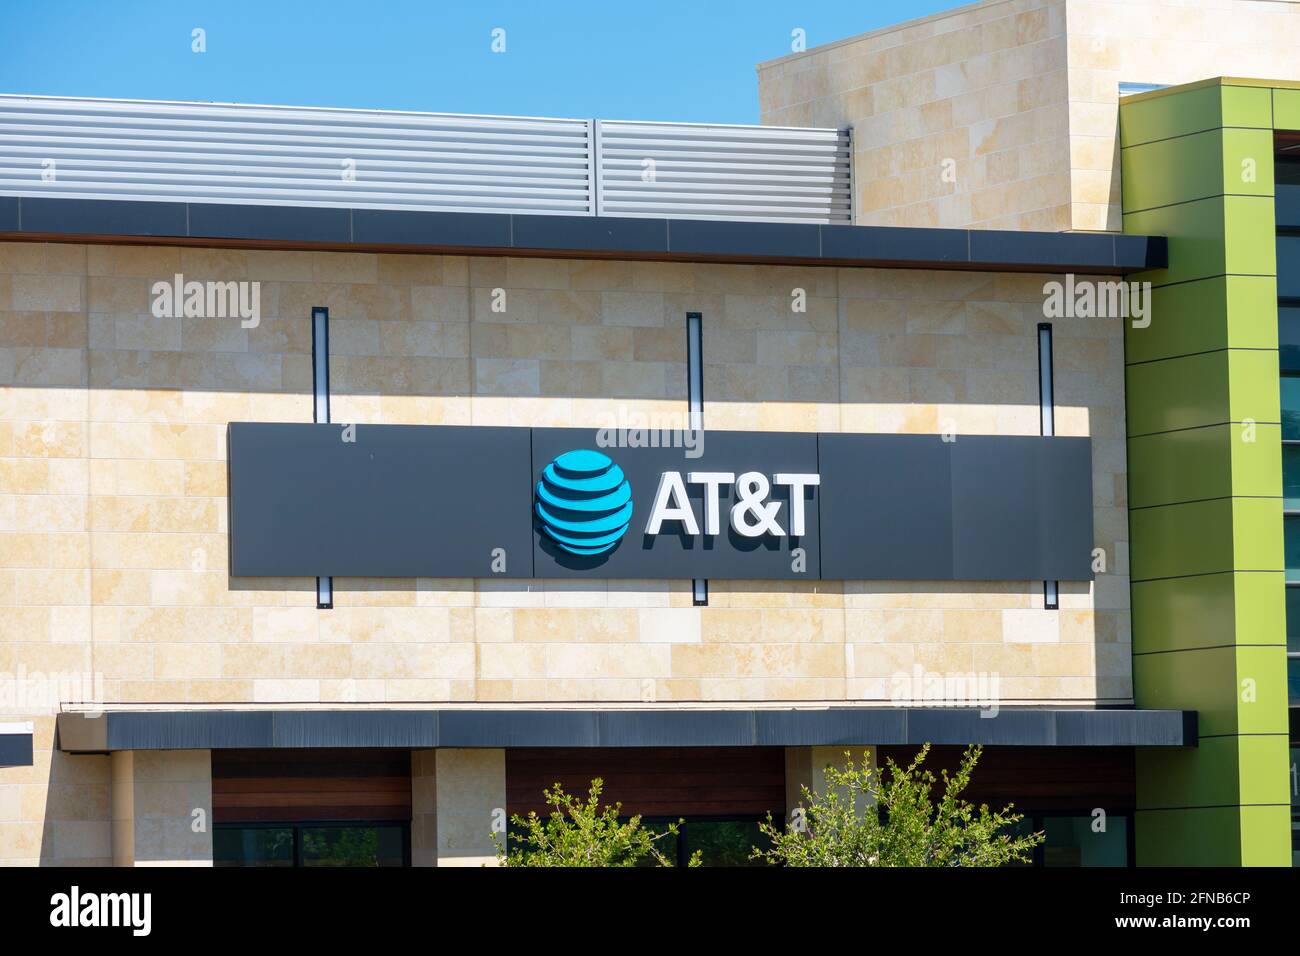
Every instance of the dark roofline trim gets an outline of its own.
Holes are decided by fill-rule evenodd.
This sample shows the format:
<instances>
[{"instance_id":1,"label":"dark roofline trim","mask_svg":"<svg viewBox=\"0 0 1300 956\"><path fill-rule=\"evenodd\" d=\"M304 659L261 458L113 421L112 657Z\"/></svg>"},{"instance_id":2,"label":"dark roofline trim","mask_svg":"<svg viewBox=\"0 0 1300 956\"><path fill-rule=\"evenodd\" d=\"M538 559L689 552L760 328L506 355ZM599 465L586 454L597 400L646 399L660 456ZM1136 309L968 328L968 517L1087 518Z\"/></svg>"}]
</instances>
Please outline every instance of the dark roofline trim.
<instances>
[{"instance_id":1,"label":"dark roofline trim","mask_svg":"<svg viewBox=\"0 0 1300 956\"><path fill-rule=\"evenodd\" d=\"M1168 266L1165 238L1101 233L1062 233L674 219L427 212L315 207L13 197L0 197L0 240L188 245L219 247L673 261L1010 272L1122 275Z\"/></svg>"},{"instance_id":2,"label":"dark roofline trim","mask_svg":"<svg viewBox=\"0 0 1300 956\"><path fill-rule=\"evenodd\" d=\"M260 710L113 711L97 716L69 713L58 716L59 748L68 752L189 749L352 747L432 748L730 746L982 744L1008 746L1194 746L1198 740L1196 712L1169 710L1029 708L1002 708L995 718L981 718L979 710L948 708L828 708L823 709L647 710Z\"/></svg>"}]
</instances>

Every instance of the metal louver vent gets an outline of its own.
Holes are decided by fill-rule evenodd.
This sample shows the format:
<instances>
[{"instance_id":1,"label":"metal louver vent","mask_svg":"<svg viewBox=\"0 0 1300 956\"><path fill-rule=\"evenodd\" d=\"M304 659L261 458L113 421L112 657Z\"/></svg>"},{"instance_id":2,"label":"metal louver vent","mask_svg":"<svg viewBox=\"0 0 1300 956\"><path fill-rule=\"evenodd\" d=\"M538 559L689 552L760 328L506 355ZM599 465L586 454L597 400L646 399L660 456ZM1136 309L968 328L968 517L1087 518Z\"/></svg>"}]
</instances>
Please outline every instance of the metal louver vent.
<instances>
[{"instance_id":1,"label":"metal louver vent","mask_svg":"<svg viewBox=\"0 0 1300 956\"><path fill-rule=\"evenodd\" d=\"M600 199L599 208L602 215L794 221L827 223L851 221L851 149L848 131L825 129L597 121Z\"/></svg>"},{"instance_id":2,"label":"metal louver vent","mask_svg":"<svg viewBox=\"0 0 1300 956\"><path fill-rule=\"evenodd\" d=\"M850 222L850 154L848 133L838 130L601 121L358 110L0 95L0 195L339 207L460 212L489 212Z\"/></svg>"}]
</instances>

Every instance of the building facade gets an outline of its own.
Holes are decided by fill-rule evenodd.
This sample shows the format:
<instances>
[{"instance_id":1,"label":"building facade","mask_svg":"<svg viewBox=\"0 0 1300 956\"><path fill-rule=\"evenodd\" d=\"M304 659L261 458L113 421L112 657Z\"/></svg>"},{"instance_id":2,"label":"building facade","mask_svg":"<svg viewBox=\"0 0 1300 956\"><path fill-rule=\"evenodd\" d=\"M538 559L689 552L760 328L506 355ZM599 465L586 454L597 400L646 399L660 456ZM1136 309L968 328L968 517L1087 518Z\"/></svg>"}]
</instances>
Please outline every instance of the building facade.
<instances>
[{"instance_id":1,"label":"building facade","mask_svg":"<svg viewBox=\"0 0 1300 956\"><path fill-rule=\"evenodd\" d=\"M537 809L552 782L580 792L597 776L628 813L685 821L676 852L722 865L744 862L763 817L783 818L846 749L884 766L933 743L932 765L952 766L963 744L985 745L972 797L1018 808L1048 838L1039 865L1289 865L1295 836L1296 637L1292 446L1300 217L1299 83L1212 79L1232 72L1287 76L1300 10L1292 4L995 0L760 66L764 127L711 127L0 97L0 116L32 139L0 159L0 668L0 862L23 865L477 865L491 862L506 816ZM1165 87L1122 98L1122 84Z\"/></svg>"}]
</instances>

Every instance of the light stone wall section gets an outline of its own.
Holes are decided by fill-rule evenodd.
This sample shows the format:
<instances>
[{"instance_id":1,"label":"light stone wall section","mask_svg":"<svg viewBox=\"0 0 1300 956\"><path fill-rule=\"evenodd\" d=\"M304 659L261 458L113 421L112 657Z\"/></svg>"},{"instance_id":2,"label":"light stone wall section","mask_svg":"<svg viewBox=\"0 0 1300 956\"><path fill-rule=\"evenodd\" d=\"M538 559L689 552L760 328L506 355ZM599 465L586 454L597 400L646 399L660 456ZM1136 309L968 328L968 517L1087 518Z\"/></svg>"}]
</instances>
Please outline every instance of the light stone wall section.
<instances>
[{"instance_id":1,"label":"light stone wall section","mask_svg":"<svg viewBox=\"0 0 1300 956\"><path fill-rule=\"evenodd\" d=\"M852 126L854 139L854 210L858 224L1060 230L1068 227L1070 202L1067 87L1066 0L993 0L893 26L758 65L761 122L776 125Z\"/></svg>"},{"instance_id":2,"label":"light stone wall section","mask_svg":"<svg viewBox=\"0 0 1300 956\"><path fill-rule=\"evenodd\" d=\"M111 828L110 757L106 755L71 756L54 750L55 718L49 716L30 718L34 724L33 745L34 766L0 768L0 866L109 866L112 862ZM12 636L6 631L0 633L0 648L4 648Z\"/></svg>"},{"instance_id":3,"label":"light stone wall section","mask_svg":"<svg viewBox=\"0 0 1300 956\"><path fill-rule=\"evenodd\" d=\"M493 829L504 825L506 805L506 772L505 751L501 749L475 749L441 748L432 752L434 764L433 777L434 805L413 806L413 815L430 817L436 834L436 865L442 867L495 867L497 863L497 846L492 836L495 831L504 846L506 833Z\"/></svg>"},{"instance_id":4,"label":"light stone wall section","mask_svg":"<svg viewBox=\"0 0 1300 956\"><path fill-rule=\"evenodd\" d=\"M1038 434L1036 330L1045 276L702 264L450 257L0 242L0 674L98 675L107 702L148 704L890 701L901 689L896 674L997 671L1003 702L1130 701L1121 338L1118 324L1087 319L1056 323L1057 431L1093 437L1097 543L1108 554L1108 571L1092 586L1064 585L1060 613L1043 611L1041 583L711 582L709 607L692 608L689 581L335 580L335 609L318 611L311 579L232 580L227 573L225 431L228 421L311 421L310 307L330 307L334 421L603 427L685 411L685 311L704 313L706 424L722 429ZM153 319L149 285L180 272L188 279L260 280L263 318L255 330L221 319ZM39 802L62 806L64 790L21 794L17 812L10 786L43 788L51 772L46 733L43 772L0 770L0 822L39 819ZM0 840L0 858L28 859L72 852L28 831ZM54 767L91 767L98 757L55 758ZM807 293L807 311L793 311L794 289Z\"/></svg>"},{"instance_id":5,"label":"light stone wall section","mask_svg":"<svg viewBox=\"0 0 1300 956\"><path fill-rule=\"evenodd\" d=\"M807 808L809 802L804 791L820 796L832 789L827 785L826 768L834 766L844 770L847 759L852 761L856 770L878 769L876 747L858 744L785 748L786 823L791 825L796 808ZM854 803L859 814L874 802L874 798L860 794ZM848 803L849 793L847 788L841 786L838 790L841 801Z\"/></svg>"},{"instance_id":6,"label":"light stone wall section","mask_svg":"<svg viewBox=\"0 0 1300 956\"><path fill-rule=\"evenodd\" d=\"M1172 85L1218 76L1300 79L1295 51L1300 43L1300 5L1288 0L988 0L793 54L758 66L762 122L771 125L853 126L856 221L861 224L1055 230L1121 230L1118 137L1118 91L1120 82Z\"/></svg>"},{"instance_id":7,"label":"light stone wall section","mask_svg":"<svg viewBox=\"0 0 1300 956\"><path fill-rule=\"evenodd\" d=\"M113 866L212 866L213 855L211 751L207 750L169 750L161 751L116 751L111 754L111 829Z\"/></svg>"},{"instance_id":8,"label":"light stone wall section","mask_svg":"<svg viewBox=\"0 0 1300 956\"><path fill-rule=\"evenodd\" d=\"M1124 82L1176 85L1223 75L1288 80L1300 79L1300 2L1285 0L1067 0L1071 192L1071 226L1076 229L1122 231L1118 133L1118 84Z\"/></svg>"}]
</instances>

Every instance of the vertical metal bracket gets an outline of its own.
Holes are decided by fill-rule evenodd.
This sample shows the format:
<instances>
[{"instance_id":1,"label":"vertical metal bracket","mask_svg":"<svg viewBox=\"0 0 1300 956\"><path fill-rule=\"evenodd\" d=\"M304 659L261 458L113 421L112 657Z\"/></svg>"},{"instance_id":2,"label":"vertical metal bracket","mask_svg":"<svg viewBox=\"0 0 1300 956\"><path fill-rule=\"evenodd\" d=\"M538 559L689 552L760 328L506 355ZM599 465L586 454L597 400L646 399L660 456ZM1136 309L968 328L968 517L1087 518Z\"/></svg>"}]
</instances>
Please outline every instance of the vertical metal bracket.
<instances>
[{"instance_id":1,"label":"vertical metal bracket","mask_svg":"<svg viewBox=\"0 0 1300 956\"><path fill-rule=\"evenodd\" d=\"M313 307L312 312L313 408L313 418L316 423L330 423L329 378L328 309L323 307ZM331 609L333 605L332 577L317 577L317 608L322 609Z\"/></svg>"},{"instance_id":2,"label":"vertical metal bracket","mask_svg":"<svg viewBox=\"0 0 1300 956\"><path fill-rule=\"evenodd\" d=\"M1052 327L1050 323L1040 323L1037 328L1039 372L1040 404L1040 433L1044 436L1051 436L1055 435L1054 420L1053 345ZM1043 581L1045 609L1054 610L1059 609L1059 581Z\"/></svg>"},{"instance_id":3,"label":"vertical metal bracket","mask_svg":"<svg viewBox=\"0 0 1300 956\"><path fill-rule=\"evenodd\" d=\"M687 317L687 375L688 397L688 428L695 433L696 441L703 428L703 376L702 353L702 314L697 312L688 312ZM692 585L694 606L708 606L708 581L704 579L694 579Z\"/></svg>"}]
</instances>

